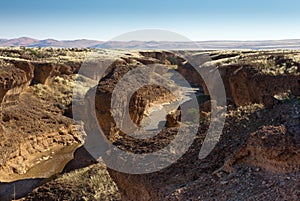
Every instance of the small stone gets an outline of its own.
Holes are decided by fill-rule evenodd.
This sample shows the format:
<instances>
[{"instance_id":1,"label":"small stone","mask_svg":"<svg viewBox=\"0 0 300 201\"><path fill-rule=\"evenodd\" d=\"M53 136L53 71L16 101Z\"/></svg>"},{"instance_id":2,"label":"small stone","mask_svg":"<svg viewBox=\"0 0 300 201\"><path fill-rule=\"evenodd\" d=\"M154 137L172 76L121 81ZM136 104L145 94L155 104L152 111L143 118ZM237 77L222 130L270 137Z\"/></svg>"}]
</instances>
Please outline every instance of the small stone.
<instances>
[{"instance_id":1,"label":"small stone","mask_svg":"<svg viewBox=\"0 0 300 201\"><path fill-rule=\"evenodd\" d=\"M292 178L290 177L286 177L287 180L290 180Z\"/></svg>"},{"instance_id":2,"label":"small stone","mask_svg":"<svg viewBox=\"0 0 300 201\"><path fill-rule=\"evenodd\" d=\"M229 183L228 181L221 181L220 183L223 185L225 185Z\"/></svg>"},{"instance_id":3,"label":"small stone","mask_svg":"<svg viewBox=\"0 0 300 201\"><path fill-rule=\"evenodd\" d=\"M265 185L266 183L266 181L263 181L262 184Z\"/></svg>"},{"instance_id":4,"label":"small stone","mask_svg":"<svg viewBox=\"0 0 300 201\"><path fill-rule=\"evenodd\" d=\"M259 168L256 168L255 171L258 172L262 169Z\"/></svg>"}]
</instances>

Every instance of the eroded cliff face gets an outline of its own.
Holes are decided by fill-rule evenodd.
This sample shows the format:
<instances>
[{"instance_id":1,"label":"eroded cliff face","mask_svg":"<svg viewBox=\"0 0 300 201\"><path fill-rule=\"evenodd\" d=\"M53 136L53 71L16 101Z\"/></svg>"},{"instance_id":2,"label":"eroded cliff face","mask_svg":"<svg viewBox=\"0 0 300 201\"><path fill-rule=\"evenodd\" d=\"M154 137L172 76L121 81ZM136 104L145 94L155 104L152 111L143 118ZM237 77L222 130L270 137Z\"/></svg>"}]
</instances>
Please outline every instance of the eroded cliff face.
<instances>
[{"instance_id":1,"label":"eroded cliff face","mask_svg":"<svg viewBox=\"0 0 300 201\"><path fill-rule=\"evenodd\" d=\"M96 95L96 110L98 121L106 136L111 137L111 140L115 140L116 136L125 135L122 131L118 129L115 123L115 119L118 119L121 126L127 124L126 120L133 121L137 126L141 126L142 120L146 117L149 112L149 109L154 105L168 103L177 100L176 93L175 91L171 91L159 85L162 83L152 84L148 84L139 88L131 97L127 97L125 93L120 96L125 98L121 101L116 100L114 107L119 109L113 118L111 106L113 98L113 91L120 80L125 74L135 69L143 68L144 65L155 64L161 64L161 61L157 60L153 60L153 58L143 57L141 55L139 59L135 57L119 60L111 65L109 73L101 79L98 85ZM136 83L138 80L133 79L126 82L126 86L121 86L117 93L122 93L128 89L134 88ZM164 70L156 66L153 66L153 75L150 76L161 76L161 81L165 81L162 75ZM123 118L124 111L129 107L130 119ZM140 78L141 80L145 79L145 80L149 79L149 73L143 74L141 70ZM176 87L169 84L170 88L174 88L176 91ZM100 120L105 118L105 121Z\"/></svg>"},{"instance_id":2,"label":"eroded cliff face","mask_svg":"<svg viewBox=\"0 0 300 201\"><path fill-rule=\"evenodd\" d=\"M66 106L71 103L72 89L71 89L74 78L66 76L73 74L80 66L80 62L76 60L81 57L80 56L64 60L59 63L54 63L50 57L42 60L31 58L29 60L22 57L25 50L12 50L11 54L15 54L14 57L7 57L7 51L2 50L0 59L1 63L1 92L0 96L1 106L1 143L0 182L10 182L23 179L42 178L46 178L63 170L64 166L73 158L73 152L83 143L81 133L77 132L72 120L64 116L63 113ZM63 81L58 77L64 77Z\"/></svg>"},{"instance_id":3,"label":"eroded cliff face","mask_svg":"<svg viewBox=\"0 0 300 201\"><path fill-rule=\"evenodd\" d=\"M82 52L82 55L74 58L66 58L59 61L54 61L50 58L37 60L27 60L22 57L16 57L18 58L11 57L7 57L2 51L2 56L0 56L1 62L1 85L0 100L5 99L5 95L11 96L14 95L18 96L21 92L26 90L29 85L40 84L47 85L51 84L51 83L56 76L65 75L70 75L76 73L79 69L84 55Z\"/></svg>"},{"instance_id":4,"label":"eroded cliff face","mask_svg":"<svg viewBox=\"0 0 300 201\"><path fill-rule=\"evenodd\" d=\"M300 80L299 69L300 65L298 56L294 56L300 53L296 51L279 52L281 51L259 52L237 52L230 54L226 51L222 52L208 53L212 60L210 65L217 67L223 80L224 86L225 86L227 99L232 102L237 106L243 106L256 103L271 107L277 103L274 96L284 94L292 94L299 97ZM178 63L178 71L189 78L191 83L195 85L200 86L204 89L205 94L209 95L205 82L190 63Z\"/></svg>"},{"instance_id":5,"label":"eroded cliff face","mask_svg":"<svg viewBox=\"0 0 300 201\"><path fill-rule=\"evenodd\" d=\"M6 62L2 61L1 70L1 82L0 101L2 102L6 95L9 96L13 96L14 94L18 94L22 91L26 89L26 87L28 87L33 76L28 71L28 75L24 70L17 68L16 69L13 65L5 63Z\"/></svg>"}]
</instances>

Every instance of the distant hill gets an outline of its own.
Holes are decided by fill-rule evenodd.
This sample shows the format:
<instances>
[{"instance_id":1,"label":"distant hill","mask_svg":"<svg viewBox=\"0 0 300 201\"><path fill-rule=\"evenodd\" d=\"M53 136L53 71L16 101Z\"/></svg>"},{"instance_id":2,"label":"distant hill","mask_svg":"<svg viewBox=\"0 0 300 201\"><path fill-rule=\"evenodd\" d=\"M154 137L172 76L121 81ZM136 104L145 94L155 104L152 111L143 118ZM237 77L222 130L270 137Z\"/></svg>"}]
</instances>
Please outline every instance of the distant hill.
<instances>
[{"instance_id":1,"label":"distant hill","mask_svg":"<svg viewBox=\"0 0 300 201\"><path fill-rule=\"evenodd\" d=\"M45 47L74 48L95 48L118 49L183 49L246 49L300 49L300 39L282 40L276 40L254 41L208 41L186 42L179 42L157 41L107 41L107 42L92 40L81 39L77 40L57 40L51 39L41 40L25 37L20 38L12 39L0 39L0 47L22 46L29 47Z\"/></svg>"},{"instance_id":2,"label":"distant hill","mask_svg":"<svg viewBox=\"0 0 300 201\"><path fill-rule=\"evenodd\" d=\"M102 42L91 40L84 40L86 39L79 40L75 40L63 41L51 39L41 40L25 37L20 37L22 38L10 39L0 39L0 46L3 47L19 46L32 47L63 47L67 48L72 47L85 48L97 45L98 45Z\"/></svg>"},{"instance_id":3,"label":"distant hill","mask_svg":"<svg viewBox=\"0 0 300 201\"><path fill-rule=\"evenodd\" d=\"M39 40L31 38L25 37L20 37L22 38L10 39L0 39L0 46L5 46L3 47L12 46L28 46L34 43L37 43Z\"/></svg>"},{"instance_id":4,"label":"distant hill","mask_svg":"<svg viewBox=\"0 0 300 201\"><path fill-rule=\"evenodd\" d=\"M73 47L82 48L86 48L98 45L102 42L91 40L87 40L83 39L79 40L75 40L61 41L52 39L48 39L46 40L41 40L28 46L29 47L54 47L69 48Z\"/></svg>"}]
</instances>

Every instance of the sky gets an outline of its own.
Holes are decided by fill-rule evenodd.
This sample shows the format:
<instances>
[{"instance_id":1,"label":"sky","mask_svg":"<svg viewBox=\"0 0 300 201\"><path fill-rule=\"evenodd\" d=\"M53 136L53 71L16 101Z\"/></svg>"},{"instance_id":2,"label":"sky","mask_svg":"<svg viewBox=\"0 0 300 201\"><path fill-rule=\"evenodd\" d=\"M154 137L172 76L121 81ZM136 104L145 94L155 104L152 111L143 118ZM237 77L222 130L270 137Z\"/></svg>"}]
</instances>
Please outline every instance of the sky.
<instances>
[{"instance_id":1,"label":"sky","mask_svg":"<svg viewBox=\"0 0 300 201\"><path fill-rule=\"evenodd\" d=\"M125 33L138 30L149 29L159 29L174 32L195 41L218 40L266 40L289 39L300 39L300 0L0 0L0 38L30 37L38 39L46 39L51 38L60 40L91 39L106 41Z\"/></svg>"}]
</instances>

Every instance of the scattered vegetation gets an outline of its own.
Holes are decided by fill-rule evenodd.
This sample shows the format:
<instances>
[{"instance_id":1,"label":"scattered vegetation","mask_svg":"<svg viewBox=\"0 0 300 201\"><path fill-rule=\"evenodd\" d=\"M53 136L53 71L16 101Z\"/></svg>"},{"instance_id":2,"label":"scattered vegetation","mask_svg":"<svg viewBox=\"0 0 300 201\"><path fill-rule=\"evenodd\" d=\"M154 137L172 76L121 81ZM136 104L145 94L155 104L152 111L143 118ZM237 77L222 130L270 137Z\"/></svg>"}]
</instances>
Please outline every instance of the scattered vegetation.
<instances>
[{"instance_id":1,"label":"scattered vegetation","mask_svg":"<svg viewBox=\"0 0 300 201\"><path fill-rule=\"evenodd\" d=\"M40 49L36 49L26 48L26 52L30 52L28 53L36 57L37 58L42 59L40 58L45 58L46 56L46 54L42 51Z\"/></svg>"},{"instance_id":2,"label":"scattered vegetation","mask_svg":"<svg viewBox=\"0 0 300 201\"><path fill-rule=\"evenodd\" d=\"M76 170L66 174L59 176L54 180L38 188L22 200L36 200L45 199L45 195L49 195L46 197L51 200L78 200L82 201L93 200L112 201L116 201L121 200L120 194L118 192L118 188L109 175L104 164L100 163L85 168ZM54 193L53 189L56 189Z\"/></svg>"}]
</instances>

